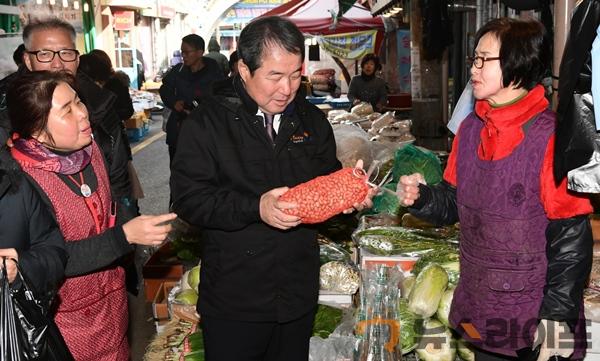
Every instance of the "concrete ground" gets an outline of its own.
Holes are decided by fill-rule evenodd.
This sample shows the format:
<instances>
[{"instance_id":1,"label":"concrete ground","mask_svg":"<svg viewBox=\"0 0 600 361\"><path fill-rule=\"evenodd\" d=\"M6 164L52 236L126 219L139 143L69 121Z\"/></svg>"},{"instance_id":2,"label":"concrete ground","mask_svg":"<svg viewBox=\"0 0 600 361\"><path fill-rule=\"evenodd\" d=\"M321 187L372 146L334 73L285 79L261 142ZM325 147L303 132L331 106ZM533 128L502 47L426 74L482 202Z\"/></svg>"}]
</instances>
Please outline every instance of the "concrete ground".
<instances>
[{"instance_id":1,"label":"concrete ground","mask_svg":"<svg viewBox=\"0 0 600 361\"><path fill-rule=\"evenodd\" d=\"M133 153L133 162L144 191L145 197L139 201L140 210L142 214L159 214L168 212L169 190L168 182L169 178L169 164L168 149L165 143L165 136L161 129L162 119L153 120L149 133L139 141L131 144ZM130 321L129 328L130 352L132 361L142 361L147 346L156 332L152 314L151 303L145 300L141 270L143 264L151 254L153 250L146 247L139 247L136 253L136 263L140 280L140 291L138 297L129 296L129 305Z\"/></svg>"}]
</instances>

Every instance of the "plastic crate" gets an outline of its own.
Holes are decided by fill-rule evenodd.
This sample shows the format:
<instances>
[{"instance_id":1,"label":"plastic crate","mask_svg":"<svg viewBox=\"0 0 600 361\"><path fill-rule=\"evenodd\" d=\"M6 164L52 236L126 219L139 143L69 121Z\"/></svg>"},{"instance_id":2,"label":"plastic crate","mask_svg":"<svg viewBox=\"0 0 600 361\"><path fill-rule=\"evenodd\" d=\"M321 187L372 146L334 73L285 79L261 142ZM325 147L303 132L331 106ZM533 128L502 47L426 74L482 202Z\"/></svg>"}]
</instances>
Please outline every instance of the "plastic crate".
<instances>
[{"instance_id":1,"label":"plastic crate","mask_svg":"<svg viewBox=\"0 0 600 361\"><path fill-rule=\"evenodd\" d=\"M349 101L338 101L332 100L325 103L329 104L332 108L337 109L348 109L351 107L352 103Z\"/></svg>"},{"instance_id":2,"label":"plastic crate","mask_svg":"<svg viewBox=\"0 0 600 361\"><path fill-rule=\"evenodd\" d=\"M144 134L143 131L143 127L139 127L141 128L131 128L127 129L127 135L129 139L131 142L135 142L139 141L143 138Z\"/></svg>"},{"instance_id":3,"label":"plastic crate","mask_svg":"<svg viewBox=\"0 0 600 361\"><path fill-rule=\"evenodd\" d=\"M326 103L327 97L322 97L306 96L306 99L311 103L315 105Z\"/></svg>"},{"instance_id":4,"label":"plastic crate","mask_svg":"<svg viewBox=\"0 0 600 361\"><path fill-rule=\"evenodd\" d=\"M148 120L146 123L145 121L143 125L142 126L142 134L143 136L147 135L150 129L150 124Z\"/></svg>"}]
</instances>

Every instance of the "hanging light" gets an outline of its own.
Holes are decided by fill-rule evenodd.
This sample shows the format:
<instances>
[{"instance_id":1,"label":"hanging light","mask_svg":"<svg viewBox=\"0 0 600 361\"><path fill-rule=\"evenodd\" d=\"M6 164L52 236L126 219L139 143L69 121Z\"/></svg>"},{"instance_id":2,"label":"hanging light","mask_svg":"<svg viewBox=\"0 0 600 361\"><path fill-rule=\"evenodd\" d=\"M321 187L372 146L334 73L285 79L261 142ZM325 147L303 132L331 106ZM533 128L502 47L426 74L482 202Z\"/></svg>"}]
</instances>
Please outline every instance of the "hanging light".
<instances>
[{"instance_id":1,"label":"hanging light","mask_svg":"<svg viewBox=\"0 0 600 361\"><path fill-rule=\"evenodd\" d=\"M51 5L55 5L55 0L49 0L49 4Z\"/></svg>"},{"instance_id":2,"label":"hanging light","mask_svg":"<svg viewBox=\"0 0 600 361\"><path fill-rule=\"evenodd\" d=\"M65 8L69 7L68 0L62 0L62 6Z\"/></svg>"},{"instance_id":3,"label":"hanging light","mask_svg":"<svg viewBox=\"0 0 600 361\"><path fill-rule=\"evenodd\" d=\"M89 12L89 6L87 2L84 2L83 7L83 11L85 12Z\"/></svg>"},{"instance_id":4,"label":"hanging light","mask_svg":"<svg viewBox=\"0 0 600 361\"><path fill-rule=\"evenodd\" d=\"M73 7L75 10L79 10L79 2L80 1L76 0L73 3Z\"/></svg>"}]
</instances>

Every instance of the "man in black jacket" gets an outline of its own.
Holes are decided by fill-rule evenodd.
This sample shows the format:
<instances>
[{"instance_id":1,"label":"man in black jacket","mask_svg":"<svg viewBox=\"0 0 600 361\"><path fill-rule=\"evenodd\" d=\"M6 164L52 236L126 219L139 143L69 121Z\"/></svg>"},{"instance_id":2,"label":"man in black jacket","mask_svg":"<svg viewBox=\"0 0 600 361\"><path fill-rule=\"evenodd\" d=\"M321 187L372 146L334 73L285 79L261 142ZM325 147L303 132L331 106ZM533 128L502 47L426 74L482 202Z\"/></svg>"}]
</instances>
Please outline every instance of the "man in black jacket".
<instances>
[{"instance_id":1,"label":"man in black jacket","mask_svg":"<svg viewBox=\"0 0 600 361\"><path fill-rule=\"evenodd\" d=\"M300 224L300 219L282 212L294 205L277 200L290 187L339 169L341 165L336 156L336 146L332 129L321 111L297 95L304 56L304 38L294 24L277 17L268 17L253 21L242 31L238 47L240 74L234 80L234 87L240 99L216 96L206 98L183 124L171 172L171 184L174 210L181 218L204 229L201 276L198 310L201 316L207 361L286 360L307 360L309 341L319 290L319 250L315 228Z\"/></svg>"}]
</instances>

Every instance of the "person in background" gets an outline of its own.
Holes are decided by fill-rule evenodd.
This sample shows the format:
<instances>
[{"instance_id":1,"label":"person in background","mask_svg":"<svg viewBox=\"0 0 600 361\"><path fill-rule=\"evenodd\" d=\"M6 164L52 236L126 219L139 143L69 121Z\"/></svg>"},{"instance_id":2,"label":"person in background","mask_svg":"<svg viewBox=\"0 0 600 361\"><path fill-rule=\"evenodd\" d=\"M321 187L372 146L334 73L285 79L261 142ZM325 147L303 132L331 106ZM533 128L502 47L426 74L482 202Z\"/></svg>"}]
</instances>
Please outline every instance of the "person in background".
<instances>
[{"instance_id":1,"label":"person in background","mask_svg":"<svg viewBox=\"0 0 600 361\"><path fill-rule=\"evenodd\" d=\"M209 41L208 48L208 52L205 56L212 59L216 61L222 70L224 76L228 76L230 69L229 62L226 56L220 53L221 48L216 39L213 36Z\"/></svg>"},{"instance_id":2,"label":"person in background","mask_svg":"<svg viewBox=\"0 0 600 361\"><path fill-rule=\"evenodd\" d=\"M591 268L593 243L588 215L593 211L589 199L584 195L568 191L566 178L556 184L553 175L553 154L555 143L556 115L549 108L541 82L550 67L551 55L549 40L542 24L536 21L499 18L488 22L475 35L476 46L471 66L471 80L476 108L461 124L455 138L442 183L433 186L422 184L422 174L401 176L397 191L402 204L410 207L410 213L438 225L460 222L460 280L455 290L449 317L451 326L475 347L475 360L522 360L532 354L532 347L539 346L539 356L530 359L545 361L556 355L581 361L585 354L586 344L585 321L583 310L583 292ZM476 329L480 338L468 330ZM463 328L466 323L471 324L469 329Z\"/></svg>"},{"instance_id":3,"label":"person in background","mask_svg":"<svg viewBox=\"0 0 600 361\"><path fill-rule=\"evenodd\" d=\"M129 91L129 84L125 84L117 78L110 57L103 50L95 49L88 53L80 56L79 61L79 69L95 81L100 86L113 92L116 96L116 100L114 104L114 108L122 121L127 120L133 115L134 111L132 100Z\"/></svg>"},{"instance_id":4,"label":"person in background","mask_svg":"<svg viewBox=\"0 0 600 361\"><path fill-rule=\"evenodd\" d=\"M129 360L129 353L126 335L128 314L124 271L119 265L119 260L132 252L132 244L158 246L163 242L172 226L163 223L172 221L177 215L139 216L130 220L117 215L115 208L120 207L112 200L106 165L101 151L93 137L87 110L75 91L75 78L65 71L35 71L21 76L7 94L11 123L13 131L11 153L42 194L46 207L51 209L65 239L69 258L65 271L66 279L59 290L55 320L71 352L77 361Z\"/></svg>"},{"instance_id":5,"label":"person in background","mask_svg":"<svg viewBox=\"0 0 600 361\"><path fill-rule=\"evenodd\" d=\"M13 60L19 69L20 68L24 66L24 63L23 56L25 52L25 45L22 43L17 47L13 53Z\"/></svg>"},{"instance_id":6,"label":"person in background","mask_svg":"<svg viewBox=\"0 0 600 361\"><path fill-rule=\"evenodd\" d=\"M361 102L367 102L371 104L374 111L381 112L387 103L387 89L385 81L375 75L382 67L378 56L372 53L364 55L361 61L361 74L353 77L349 85L348 96L349 100L355 105Z\"/></svg>"},{"instance_id":7,"label":"person in background","mask_svg":"<svg viewBox=\"0 0 600 361\"><path fill-rule=\"evenodd\" d=\"M300 218L286 214L283 210L296 205L278 201L279 197L291 187L319 176L329 174L342 167L336 156L336 145L332 129L323 112L298 94L305 48L303 35L293 23L279 17L265 17L254 20L242 30L239 41L239 74L232 79L238 98L234 99L221 96L210 97L200 104L183 124L177 151L171 167L171 184L174 210L182 219L204 230L198 309L200 315L207 361L283 360L290 361L306 361L319 289L319 253L316 228L301 224ZM370 197L363 203L370 204Z\"/></svg>"},{"instance_id":8,"label":"person in background","mask_svg":"<svg viewBox=\"0 0 600 361\"><path fill-rule=\"evenodd\" d=\"M183 63L170 69L163 79L159 92L164 105L172 110L166 126L166 143L168 143L170 162L172 162L176 150L179 131L184 120L192 110L201 102L203 98L211 92L212 83L224 78L222 71L215 60L203 56L205 46L203 38L195 34L191 34L182 38L181 51Z\"/></svg>"},{"instance_id":9,"label":"person in background","mask_svg":"<svg viewBox=\"0 0 600 361\"><path fill-rule=\"evenodd\" d=\"M10 121L8 117L6 101L6 93L12 82L15 79L22 73L27 70L24 64L23 57L25 50L25 44L20 44L13 53L13 60L17 66L17 70L0 80L0 146L5 145L10 131Z\"/></svg>"},{"instance_id":10,"label":"person in background","mask_svg":"<svg viewBox=\"0 0 600 361\"><path fill-rule=\"evenodd\" d=\"M239 57L237 51L233 51L230 55L229 62L229 69L231 69L230 75L226 79L214 82L212 86L212 94L235 98L237 94L233 86L233 81L235 77L238 73L238 63Z\"/></svg>"},{"instance_id":11,"label":"person in background","mask_svg":"<svg viewBox=\"0 0 600 361\"><path fill-rule=\"evenodd\" d=\"M113 198L119 203L119 212L127 212L131 218L139 213L133 198L128 164L130 156L127 140L124 138L122 122L115 110L116 96L110 91L101 87L83 72L78 71L79 63L79 51L75 48L76 33L74 27L66 21L53 17L31 21L23 30L23 38L26 49L24 60L26 66L29 71L66 71L76 76L80 95L88 110L95 141L102 151L109 169L110 188Z\"/></svg>"}]
</instances>

